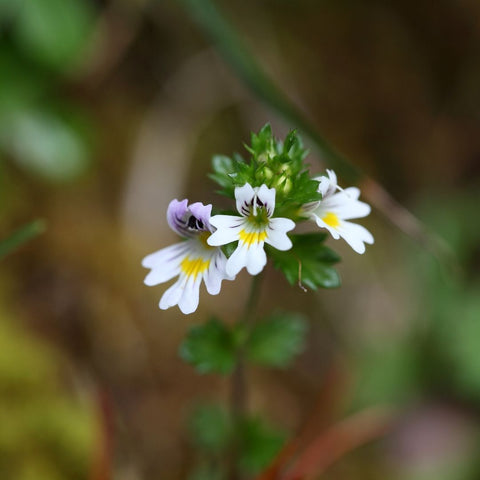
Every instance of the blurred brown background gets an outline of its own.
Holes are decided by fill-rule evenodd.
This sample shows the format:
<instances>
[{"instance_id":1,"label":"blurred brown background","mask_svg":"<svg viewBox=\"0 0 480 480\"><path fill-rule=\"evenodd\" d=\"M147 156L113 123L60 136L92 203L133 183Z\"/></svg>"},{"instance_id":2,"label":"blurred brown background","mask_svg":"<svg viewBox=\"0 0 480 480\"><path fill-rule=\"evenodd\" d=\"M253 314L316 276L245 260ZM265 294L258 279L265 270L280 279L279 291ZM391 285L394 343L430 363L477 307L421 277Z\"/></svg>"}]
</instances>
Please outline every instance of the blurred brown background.
<instances>
[{"instance_id":1,"label":"blurred brown background","mask_svg":"<svg viewBox=\"0 0 480 480\"><path fill-rule=\"evenodd\" d=\"M46 220L46 232L2 260L0 304L0 478L9 480L104 479L193 479L201 454L194 447L187 429L189 412L198 401L226 401L229 380L212 375L200 376L178 358L177 348L189 325L202 322L211 311L234 321L247 294L248 276L242 273L235 284L227 282L217 298L202 292L199 311L183 317L177 309L161 312L156 305L165 287L145 288L141 257L176 240L165 223L165 210L172 197L225 205L207 176L212 154L246 153L242 145L268 120L279 138L294 128L243 83L193 20L188 2L53 0L0 0L0 170L2 237L36 217ZM399 407L398 420L384 437L347 455L321 476L328 479L473 480L480 478L480 300L479 296L480 4L477 0L395 0L358 2L351 0L262 0L238 2L219 0L217 5L262 67L323 135L355 165L373 177L426 224L445 239L456 256L458 268L452 271L375 212L363 222L373 233L377 242L359 257L340 241L329 243L342 254L342 288L306 293L288 286L280 274L269 267L261 300L262 313L277 307L305 313L311 323L308 347L291 370L250 369L250 409L261 414L291 437L314 408L322 412L319 430L362 408L386 405ZM313 173L329 167L306 137Z\"/></svg>"}]
</instances>

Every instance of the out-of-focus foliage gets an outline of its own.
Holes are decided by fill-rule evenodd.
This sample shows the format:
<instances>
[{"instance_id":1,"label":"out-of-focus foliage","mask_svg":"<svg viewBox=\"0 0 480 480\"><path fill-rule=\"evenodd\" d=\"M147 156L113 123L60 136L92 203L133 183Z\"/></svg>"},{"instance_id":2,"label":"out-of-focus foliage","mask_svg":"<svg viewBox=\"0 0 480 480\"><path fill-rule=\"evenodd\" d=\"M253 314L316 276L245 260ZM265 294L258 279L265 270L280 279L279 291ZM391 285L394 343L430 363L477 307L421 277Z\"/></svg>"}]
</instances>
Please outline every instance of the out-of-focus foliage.
<instances>
[{"instance_id":1,"label":"out-of-focus foliage","mask_svg":"<svg viewBox=\"0 0 480 480\"><path fill-rule=\"evenodd\" d=\"M220 455L224 453L228 445L231 440L232 430L231 420L225 410L216 405L211 404L207 404L202 406L198 406L192 414L189 427L191 432L191 436L196 445L199 449L211 454L216 454Z\"/></svg>"},{"instance_id":2,"label":"out-of-focus foliage","mask_svg":"<svg viewBox=\"0 0 480 480\"><path fill-rule=\"evenodd\" d=\"M241 449L240 466L247 472L251 474L256 473L269 464L280 450L285 440L285 435L269 425L261 418L247 418L244 422L240 429L241 435L240 434Z\"/></svg>"},{"instance_id":3,"label":"out-of-focus foliage","mask_svg":"<svg viewBox=\"0 0 480 480\"><path fill-rule=\"evenodd\" d=\"M54 182L72 180L85 171L90 163L91 151L91 131L90 122L74 103L57 92L64 75L82 59L90 43L94 23L93 8L88 1L74 0L26 0L14 1L2 0L0 11L0 70L2 74L0 80L0 148L23 169L36 177Z\"/></svg>"},{"instance_id":4,"label":"out-of-focus foliage","mask_svg":"<svg viewBox=\"0 0 480 480\"><path fill-rule=\"evenodd\" d=\"M246 417L239 420L239 424L234 428L232 419L223 409L215 405L210 404L197 407L192 414L189 425L192 439L200 453L200 460L195 470L189 478L197 480L207 478L225 478L226 461L232 453L232 448L241 453L238 459L239 467L244 473L251 474L257 473L269 463L279 451L285 439L285 435L272 427L261 418L257 417ZM233 433L237 428L239 433L238 438L233 437Z\"/></svg>"},{"instance_id":5,"label":"out-of-focus foliage","mask_svg":"<svg viewBox=\"0 0 480 480\"><path fill-rule=\"evenodd\" d=\"M11 234L6 238L0 240L0 259L9 253L13 251L29 240L34 238L45 230L45 226L44 222L40 220L37 220L22 227Z\"/></svg>"},{"instance_id":6,"label":"out-of-focus foliage","mask_svg":"<svg viewBox=\"0 0 480 480\"><path fill-rule=\"evenodd\" d=\"M41 480L64 479L85 479L90 471L96 446L97 428L91 406L73 400L63 392L58 382L62 357L25 333L8 315L2 312L0 323L0 476L5 479L30 480L34 478Z\"/></svg>"},{"instance_id":7,"label":"out-of-focus foliage","mask_svg":"<svg viewBox=\"0 0 480 480\"><path fill-rule=\"evenodd\" d=\"M58 71L63 72L72 67L81 57L88 46L93 27L93 11L89 1L71 0L20 0L15 2L18 8L13 19L13 35L22 51L25 55L40 64Z\"/></svg>"}]
</instances>

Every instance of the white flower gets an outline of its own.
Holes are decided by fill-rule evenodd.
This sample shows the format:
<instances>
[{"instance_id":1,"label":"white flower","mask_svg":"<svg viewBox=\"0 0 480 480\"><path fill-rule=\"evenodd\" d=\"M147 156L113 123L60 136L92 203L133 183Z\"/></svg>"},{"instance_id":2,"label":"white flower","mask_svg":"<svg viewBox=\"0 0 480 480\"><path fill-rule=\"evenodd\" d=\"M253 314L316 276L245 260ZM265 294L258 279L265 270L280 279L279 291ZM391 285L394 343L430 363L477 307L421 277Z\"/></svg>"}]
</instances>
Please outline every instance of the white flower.
<instances>
[{"instance_id":1,"label":"white flower","mask_svg":"<svg viewBox=\"0 0 480 480\"><path fill-rule=\"evenodd\" d=\"M289 250L292 246L292 242L285 233L295 228L295 224L292 220L285 218L271 218L275 207L275 188L270 189L265 185L254 188L247 182L244 186L235 188L236 207L241 216L219 215L211 217L210 222L217 230L208 238L207 243L213 246L219 246L238 241L238 245L236 249L227 261L226 268L227 274L235 276L244 266L250 274L255 275L261 272L267 261L264 246L265 242L279 250Z\"/></svg>"},{"instance_id":2,"label":"white flower","mask_svg":"<svg viewBox=\"0 0 480 480\"><path fill-rule=\"evenodd\" d=\"M188 204L187 200L179 201L174 199L169 205L167 212L167 221L172 229L187 240L162 249L145 257L142 262L143 267L152 269L143 282L147 285L151 286L166 282L177 276L178 280L169 288L164 293L160 300L159 307L164 310L177 305L184 314L192 313L197 309L199 301L199 288L203 279L208 293L215 295L220 293L222 279L232 279L225 271L226 258L220 248L211 247L206 241L213 230L209 222L212 206L199 203Z\"/></svg>"},{"instance_id":3,"label":"white flower","mask_svg":"<svg viewBox=\"0 0 480 480\"><path fill-rule=\"evenodd\" d=\"M371 212L371 207L367 204L358 200L360 193L359 188L351 187L342 190L337 184L337 179L335 174L332 170L327 170L328 177L324 176L316 178L319 182L318 190L323 196L321 201L305 207L305 212L310 218L316 222L319 227L327 229L335 239L343 238L352 248L356 252L361 254L365 252L365 243L370 244L374 244L374 239L371 233L367 229L360 225L347 221L351 219L366 217Z\"/></svg>"}]
</instances>

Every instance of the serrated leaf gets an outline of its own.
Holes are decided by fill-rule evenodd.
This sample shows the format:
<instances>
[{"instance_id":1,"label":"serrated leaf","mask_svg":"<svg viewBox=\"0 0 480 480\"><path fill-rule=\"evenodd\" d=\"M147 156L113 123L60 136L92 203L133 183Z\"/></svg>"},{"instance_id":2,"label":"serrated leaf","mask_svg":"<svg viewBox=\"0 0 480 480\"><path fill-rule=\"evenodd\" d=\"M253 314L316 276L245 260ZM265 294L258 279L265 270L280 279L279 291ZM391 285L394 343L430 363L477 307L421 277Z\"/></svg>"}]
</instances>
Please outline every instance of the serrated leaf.
<instances>
[{"instance_id":1,"label":"serrated leaf","mask_svg":"<svg viewBox=\"0 0 480 480\"><path fill-rule=\"evenodd\" d=\"M213 318L203 325L193 326L182 343L180 347L179 353L182 359L194 366L199 373L216 373L227 374L231 372L234 368L236 360L236 346L234 337L232 331L217 319Z\"/></svg>"},{"instance_id":2,"label":"serrated leaf","mask_svg":"<svg viewBox=\"0 0 480 480\"><path fill-rule=\"evenodd\" d=\"M292 235L291 238L293 245L292 249L285 251L281 251L271 248L268 249L268 253L273 259L275 267L283 272L288 282L292 285L303 285L314 290L320 287L325 288L335 288L340 286L340 278L337 271L331 265L337 262L341 259L335 252L323 244L326 237L325 233L312 233L301 235Z\"/></svg>"},{"instance_id":3,"label":"serrated leaf","mask_svg":"<svg viewBox=\"0 0 480 480\"><path fill-rule=\"evenodd\" d=\"M230 175L235 172L235 161L228 157L223 155L215 155L212 160L212 165L214 173L210 174L210 178L214 180L220 186L225 189L232 189L234 184L232 179Z\"/></svg>"},{"instance_id":4,"label":"serrated leaf","mask_svg":"<svg viewBox=\"0 0 480 480\"><path fill-rule=\"evenodd\" d=\"M278 431L271 428L262 420L258 418L250 418L243 421L239 431L241 455L239 461L239 465L242 470L249 474L253 474L257 473L269 464L281 449L285 439L284 435Z\"/></svg>"},{"instance_id":5,"label":"serrated leaf","mask_svg":"<svg viewBox=\"0 0 480 480\"><path fill-rule=\"evenodd\" d=\"M199 406L194 410L189 422L189 428L192 439L198 447L210 453L220 453L228 447L232 434L232 427L229 415L219 406L210 404Z\"/></svg>"},{"instance_id":6,"label":"serrated leaf","mask_svg":"<svg viewBox=\"0 0 480 480\"><path fill-rule=\"evenodd\" d=\"M297 354L303 351L305 344L305 336L307 329L307 323L304 317L298 314L288 313L278 313L255 325L251 334L246 349L248 358L253 362L263 365L278 367L285 367L289 365Z\"/></svg>"}]
</instances>

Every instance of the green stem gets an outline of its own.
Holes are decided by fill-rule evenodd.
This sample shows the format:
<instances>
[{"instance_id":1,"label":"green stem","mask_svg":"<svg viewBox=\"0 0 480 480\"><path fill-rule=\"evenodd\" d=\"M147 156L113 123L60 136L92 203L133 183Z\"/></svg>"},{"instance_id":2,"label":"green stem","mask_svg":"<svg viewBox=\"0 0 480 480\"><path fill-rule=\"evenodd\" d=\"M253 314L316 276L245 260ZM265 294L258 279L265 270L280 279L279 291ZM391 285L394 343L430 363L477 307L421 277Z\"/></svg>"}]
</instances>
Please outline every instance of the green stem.
<instances>
[{"instance_id":1,"label":"green stem","mask_svg":"<svg viewBox=\"0 0 480 480\"><path fill-rule=\"evenodd\" d=\"M263 277L263 273L253 277L244 311L237 321L237 326L242 325L245 330L244 340L237 351L236 366L231 379L231 412L236 434L236 439L232 449L229 469L230 471L229 480L237 480L241 478L240 472L237 467L240 449L238 434L242 419L244 418L248 407L248 391L245 376L245 357L244 346L249 336L255 320L255 312L260 295L260 288Z\"/></svg>"}]
</instances>

